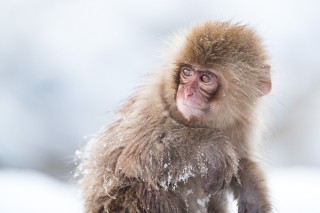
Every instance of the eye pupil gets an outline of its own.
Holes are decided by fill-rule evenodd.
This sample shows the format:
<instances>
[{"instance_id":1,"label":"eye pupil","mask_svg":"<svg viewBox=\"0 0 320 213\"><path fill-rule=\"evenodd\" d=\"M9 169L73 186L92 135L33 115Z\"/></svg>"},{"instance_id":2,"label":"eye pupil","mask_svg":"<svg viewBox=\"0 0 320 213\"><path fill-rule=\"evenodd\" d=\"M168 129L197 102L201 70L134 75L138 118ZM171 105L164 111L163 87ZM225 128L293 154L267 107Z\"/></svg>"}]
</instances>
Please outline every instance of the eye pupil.
<instances>
[{"instance_id":1,"label":"eye pupil","mask_svg":"<svg viewBox=\"0 0 320 213\"><path fill-rule=\"evenodd\" d=\"M192 76L192 70L189 68L184 68L183 70L183 74L186 76Z\"/></svg>"},{"instance_id":2,"label":"eye pupil","mask_svg":"<svg viewBox=\"0 0 320 213\"><path fill-rule=\"evenodd\" d=\"M200 78L200 80L204 83L208 83L212 80L210 78L207 74L203 74Z\"/></svg>"}]
</instances>

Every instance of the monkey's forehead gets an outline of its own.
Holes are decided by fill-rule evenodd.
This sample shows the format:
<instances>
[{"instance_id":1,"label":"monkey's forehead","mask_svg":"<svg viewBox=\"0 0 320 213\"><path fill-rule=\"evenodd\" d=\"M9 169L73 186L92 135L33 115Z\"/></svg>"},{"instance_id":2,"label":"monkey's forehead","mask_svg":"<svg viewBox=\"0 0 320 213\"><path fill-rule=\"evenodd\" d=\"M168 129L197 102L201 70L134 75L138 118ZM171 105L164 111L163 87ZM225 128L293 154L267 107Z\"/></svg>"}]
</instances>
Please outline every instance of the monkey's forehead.
<instances>
[{"instance_id":1,"label":"monkey's forehead","mask_svg":"<svg viewBox=\"0 0 320 213\"><path fill-rule=\"evenodd\" d=\"M260 38L252 29L247 26L238 24L233 24L229 22L207 22L203 24L195 26L187 36L185 42L186 42L182 51L180 60L190 63L194 63L205 66L208 66L216 64L221 65L241 63L245 63L250 66L255 67L264 62L267 58L265 51Z\"/></svg>"}]
</instances>

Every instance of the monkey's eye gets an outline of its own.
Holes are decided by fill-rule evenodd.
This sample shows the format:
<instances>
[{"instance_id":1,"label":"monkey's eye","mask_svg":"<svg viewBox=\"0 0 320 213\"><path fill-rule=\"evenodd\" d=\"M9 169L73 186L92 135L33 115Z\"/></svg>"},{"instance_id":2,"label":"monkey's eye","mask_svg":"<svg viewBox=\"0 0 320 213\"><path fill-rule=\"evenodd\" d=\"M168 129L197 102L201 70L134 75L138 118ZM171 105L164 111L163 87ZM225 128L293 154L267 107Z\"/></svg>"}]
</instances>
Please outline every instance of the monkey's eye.
<instances>
[{"instance_id":1,"label":"monkey's eye","mask_svg":"<svg viewBox=\"0 0 320 213\"><path fill-rule=\"evenodd\" d=\"M206 83L210 83L212 79L210 78L212 77L207 74L204 74L200 76L200 78L201 82Z\"/></svg>"},{"instance_id":2,"label":"monkey's eye","mask_svg":"<svg viewBox=\"0 0 320 213\"><path fill-rule=\"evenodd\" d=\"M191 68L187 67L183 67L182 70L182 74L187 77L189 77L193 75L193 70Z\"/></svg>"}]
</instances>

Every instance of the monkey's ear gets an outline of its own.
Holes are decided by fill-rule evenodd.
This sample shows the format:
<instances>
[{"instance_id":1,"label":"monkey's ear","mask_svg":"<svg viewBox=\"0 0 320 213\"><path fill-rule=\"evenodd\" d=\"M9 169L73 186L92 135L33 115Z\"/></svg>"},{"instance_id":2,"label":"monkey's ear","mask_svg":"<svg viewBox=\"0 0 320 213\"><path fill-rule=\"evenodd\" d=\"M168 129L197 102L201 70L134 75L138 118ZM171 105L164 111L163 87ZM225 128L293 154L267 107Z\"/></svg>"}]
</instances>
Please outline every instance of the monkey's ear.
<instances>
[{"instance_id":1,"label":"monkey's ear","mask_svg":"<svg viewBox=\"0 0 320 213\"><path fill-rule=\"evenodd\" d=\"M262 92L261 96L268 94L271 91L272 87L272 83L270 73L270 65L266 64L263 64L261 67L262 70L261 70L263 74L262 73L260 81L261 91Z\"/></svg>"}]
</instances>

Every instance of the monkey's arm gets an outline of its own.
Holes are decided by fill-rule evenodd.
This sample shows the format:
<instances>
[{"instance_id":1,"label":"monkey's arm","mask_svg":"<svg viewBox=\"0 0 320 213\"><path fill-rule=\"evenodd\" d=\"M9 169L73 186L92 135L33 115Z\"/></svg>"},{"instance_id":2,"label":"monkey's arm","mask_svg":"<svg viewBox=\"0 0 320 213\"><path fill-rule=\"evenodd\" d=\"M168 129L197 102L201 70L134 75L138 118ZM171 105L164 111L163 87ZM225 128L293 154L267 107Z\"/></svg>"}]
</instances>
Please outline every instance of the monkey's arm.
<instances>
[{"instance_id":1,"label":"monkey's arm","mask_svg":"<svg viewBox=\"0 0 320 213\"><path fill-rule=\"evenodd\" d=\"M271 212L271 207L268 196L268 191L266 185L264 176L262 172L257 163L252 160L247 158L240 159L240 166L238 174L239 181L234 179L232 184L236 197L238 197L238 207L239 205L238 213L266 213Z\"/></svg>"}]
</instances>

